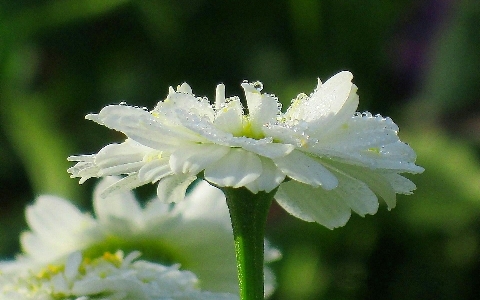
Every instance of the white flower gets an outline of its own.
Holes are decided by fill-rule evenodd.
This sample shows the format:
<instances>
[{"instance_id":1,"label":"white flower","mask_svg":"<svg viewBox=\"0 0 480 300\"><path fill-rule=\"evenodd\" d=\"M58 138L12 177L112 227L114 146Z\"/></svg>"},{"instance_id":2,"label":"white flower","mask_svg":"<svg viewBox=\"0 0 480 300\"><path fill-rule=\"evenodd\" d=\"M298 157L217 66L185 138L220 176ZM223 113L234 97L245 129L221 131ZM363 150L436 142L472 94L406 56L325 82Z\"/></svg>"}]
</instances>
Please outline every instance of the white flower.
<instances>
[{"instance_id":1,"label":"white flower","mask_svg":"<svg viewBox=\"0 0 480 300\"><path fill-rule=\"evenodd\" d=\"M106 252L102 256L93 258L85 257L79 252L74 252L67 257L63 263L47 265L40 270L30 269L12 273L0 274L0 299L23 299L46 300L70 299L85 300L101 299L108 300L132 299L145 300L161 300L170 299L174 300L199 299L239 299L233 294L204 292L197 288L198 280L194 274L188 271L180 271L178 265L166 266L145 261L134 261L140 254L134 251L124 258L122 252L117 252L113 254Z\"/></svg>"},{"instance_id":2,"label":"white flower","mask_svg":"<svg viewBox=\"0 0 480 300\"><path fill-rule=\"evenodd\" d=\"M105 194L118 189L129 189L151 182L158 182L158 195L168 199L167 190L174 195L185 192L186 187L199 175L218 187L245 187L254 193L261 191L269 192L280 186L275 198L288 212L306 221L315 221L330 228L344 225L349 218L352 210L361 215L374 214L378 207L377 195L384 199L390 209L394 207L397 193L410 194L416 185L399 174L423 172L423 168L415 165L416 156L411 147L400 141L397 135L398 126L389 118L356 113L358 102L357 87L351 82L353 75L345 71L337 74L323 84L319 79L317 89L309 96L300 93L285 113L281 113L281 105L274 96L261 93L262 83L243 83L248 111L246 115L238 97L225 98L225 87L221 84L217 86L215 104L210 104L206 98L194 96L190 87L185 82L175 90L171 88L165 101L161 102L151 111L122 104L106 106L97 114L88 114L86 118L123 133L128 137L124 143L107 145L95 155L71 156L68 160L77 162L69 171L72 177L80 177L80 183L89 178L124 174L125 178L105 190Z\"/></svg>"},{"instance_id":3,"label":"white flower","mask_svg":"<svg viewBox=\"0 0 480 300\"><path fill-rule=\"evenodd\" d=\"M31 231L24 232L21 237L21 245L24 253L14 262L0 264L0 270L11 271L28 268L33 269L32 265L42 266L63 260L73 252L79 251L91 257L100 256L105 252L128 251L141 251L143 259L164 264L179 264L182 270L192 271L199 279L200 287L209 291L218 292L238 293L238 282L232 230L225 198L222 192L203 181L195 185L184 200L174 204L170 204L156 198L149 202L142 208L131 191L111 194L104 198L99 196L101 190L119 180L108 176L95 188L93 202L96 218L79 210L67 200L52 196L41 196L36 199L35 203L26 209L26 218ZM273 293L275 280L271 271L265 267L266 280L265 285L267 295ZM279 258L279 252L271 247L266 247L266 261L272 261Z\"/></svg>"}]
</instances>

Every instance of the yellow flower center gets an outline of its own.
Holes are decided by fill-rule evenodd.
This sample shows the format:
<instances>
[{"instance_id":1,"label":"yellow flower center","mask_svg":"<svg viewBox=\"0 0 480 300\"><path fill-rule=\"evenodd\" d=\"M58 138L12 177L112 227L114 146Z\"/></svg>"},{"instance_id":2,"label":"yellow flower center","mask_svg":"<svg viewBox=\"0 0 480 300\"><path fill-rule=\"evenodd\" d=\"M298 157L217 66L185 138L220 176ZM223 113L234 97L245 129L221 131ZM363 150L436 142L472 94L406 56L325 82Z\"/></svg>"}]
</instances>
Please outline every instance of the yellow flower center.
<instances>
[{"instance_id":1,"label":"yellow flower center","mask_svg":"<svg viewBox=\"0 0 480 300\"><path fill-rule=\"evenodd\" d=\"M237 137L246 137L259 140L264 138L266 137L262 134L264 133L254 131L250 120L248 116L243 116L242 123L242 131L237 134L232 134Z\"/></svg>"},{"instance_id":2,"label":"yellow flower center","mask_svg":"<svg viewBox=\"0 0 480 300\"><path fill-rule=\"evenodd\" d=\"M63 271L64 271L64 265L49 265L46 267L38 273L37 273L36 277L39 279L50 279L55 275Z\"/></svg>"}]
</instances>

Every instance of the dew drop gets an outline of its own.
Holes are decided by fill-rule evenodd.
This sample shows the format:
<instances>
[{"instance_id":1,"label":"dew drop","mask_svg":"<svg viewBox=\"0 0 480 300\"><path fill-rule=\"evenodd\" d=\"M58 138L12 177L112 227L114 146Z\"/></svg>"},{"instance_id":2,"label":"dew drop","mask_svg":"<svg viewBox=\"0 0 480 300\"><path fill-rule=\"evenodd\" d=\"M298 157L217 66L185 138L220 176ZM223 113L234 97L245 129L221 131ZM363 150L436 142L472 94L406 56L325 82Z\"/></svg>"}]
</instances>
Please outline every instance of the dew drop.
<instances>
[{"instance_id":1,"label":"dew drop","mask_svg":"<svg viewBox=\"0 0 480 300\"><path fill-rule=\"evenodd\" d=\"M258 91L264 90L263 89L263 83L259 82L261 81L257 81L253 83L252 82L253 87Z\"/></svg>"}]
</instances>

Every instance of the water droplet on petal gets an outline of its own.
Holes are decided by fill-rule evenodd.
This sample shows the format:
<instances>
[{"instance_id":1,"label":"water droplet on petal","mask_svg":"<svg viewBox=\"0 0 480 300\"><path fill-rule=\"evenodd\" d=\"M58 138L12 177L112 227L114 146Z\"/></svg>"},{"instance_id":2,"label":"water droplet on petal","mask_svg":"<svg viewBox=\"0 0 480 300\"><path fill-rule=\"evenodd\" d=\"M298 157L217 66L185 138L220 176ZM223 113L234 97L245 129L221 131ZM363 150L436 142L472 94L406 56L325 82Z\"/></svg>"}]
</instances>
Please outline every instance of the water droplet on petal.
<instances>
[{"instance_id":1,"label":"water droplet on petal","mask_svg":"<svg viewBox=\"0 0 480 300\"><path fill-rule=\"evenodd\" d=\"M253 87L258 91L264 90L263 89L263 83L259 82L261 81L257 81L253 83L252 82Z\"/></svg>"}]
</instances>

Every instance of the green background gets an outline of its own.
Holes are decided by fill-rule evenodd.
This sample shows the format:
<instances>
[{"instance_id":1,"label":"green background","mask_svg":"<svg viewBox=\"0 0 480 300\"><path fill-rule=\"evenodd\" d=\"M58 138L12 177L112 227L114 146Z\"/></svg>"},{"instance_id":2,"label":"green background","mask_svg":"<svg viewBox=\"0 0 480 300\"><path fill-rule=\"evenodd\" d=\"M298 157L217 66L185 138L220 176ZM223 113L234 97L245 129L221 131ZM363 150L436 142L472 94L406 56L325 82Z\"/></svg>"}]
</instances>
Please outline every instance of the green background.
<instances>
[{"instance_id":1,"label":"green background","mask_svg":"<svg viewBox=\"0 0 480 300\"><path fill-rule=\"evenodd\" d=\"M18 233L26 228L22 210L39 194L48 193L66 197L88 210L94 179L81 186L66 173L68 155L97 152L104 144L123 140L121 135L84 119L85 114L99 111L105 104L124 102L150 108L166 96L168 86L188 82L196 94L213 98L216 83L225 82L228 95L241 95L240 82L262 80L265 92L275 93L286 106L300 92L311 93L318 77L324 80L341 70L352 70L360 98L359 110L391 116L401 128L399 136L416 150L419 164L427 170L423 174L410 177L418 185L414 196L399 196L397 208L389 212L383 203L375 216L353 216L346 226L332 231L294 218L276 206L272 208L267 230L269 239L283 251L283 259L273 264L280 285L272 299L478 299L480 295L480 88L480 4L477 0L379 1L368 0L194 1L103 0L19 1L2 0L0 7L0 254L9 259L19 250ZM154 190L147 187L137 192L145 196Z\"/></svg>"}]
</instances>

